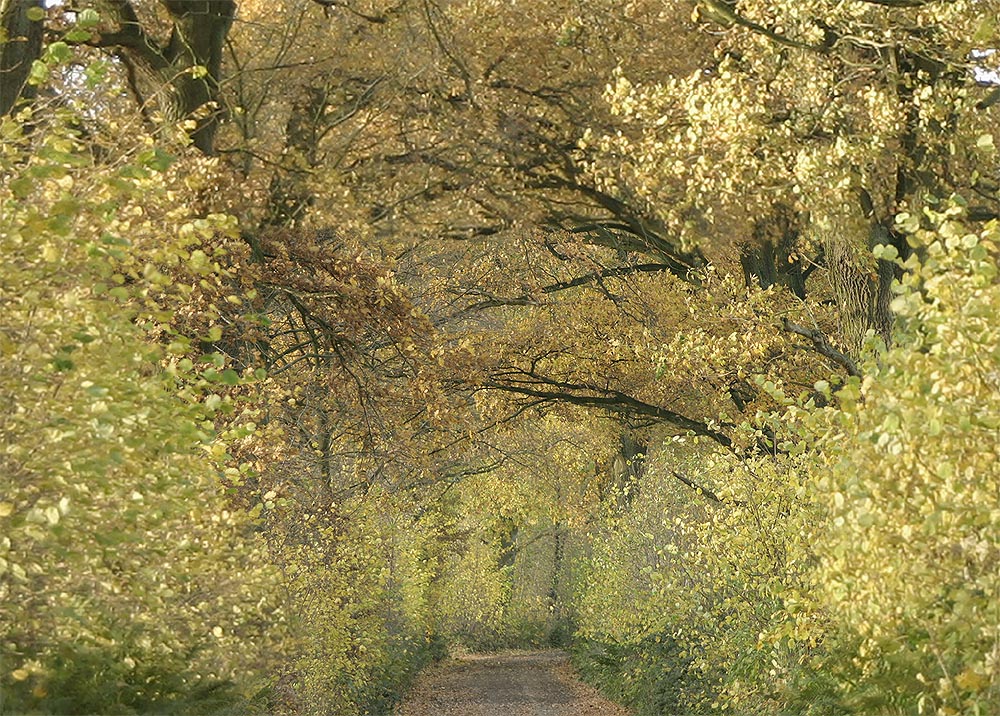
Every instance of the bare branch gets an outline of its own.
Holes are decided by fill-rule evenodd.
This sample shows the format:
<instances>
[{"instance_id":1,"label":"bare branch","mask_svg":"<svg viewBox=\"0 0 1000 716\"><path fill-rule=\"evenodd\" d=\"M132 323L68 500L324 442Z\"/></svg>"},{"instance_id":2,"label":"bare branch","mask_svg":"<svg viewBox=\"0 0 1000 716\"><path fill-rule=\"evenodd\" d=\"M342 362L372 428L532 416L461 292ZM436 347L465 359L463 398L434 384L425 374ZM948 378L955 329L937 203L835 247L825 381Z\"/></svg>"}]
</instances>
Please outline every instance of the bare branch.
<instances>
[{"instance_id":1,"label":"bare branch","mask_svg":"<svg viewBox=\"0 0 1000 716\"><path fill-rule=\"evenodd\" d=\"M737 13L731 4L725 0L704 0L708 10L707 15L711 18L726 23L736 24L768 38L777 44L787 47L825 53L825 48L820 45L814 45L796 40L776 32Z\"/></svg>"},{"instance_id":2,"label":"bare branch","mask_svg":"<svg viewBox=\"0 0 1000 716\"><path fill-rule=\"evenodd\" d=\"M562 403L602 409L629 416L640 416L654 418L659 422L669 424L686 432L709 438L728 449L734 446L730 437L701 421L693 419L660 406L650 404L618 391L601 389L590 386L576 385L535 377L531 382L523 381L501 382L497 379L486 382L483 387L541 399L547 402Z\"/></svg>"},{"instance_id":3,"label":"bare branch","mask_svg":"<svg viewBox=\"0 0 1000 716\"><path fill-rule=\"evenodd\" d=\"M814 348L817 352L845 369L850 376L861 377L862 374L851 357L833 347L820 331L803 327L792 323L787 318L782 320L784 330L811 339Z\"/></svg>"},{"instance_id":4,"label":"bare branch","mask_svg":"<svg viewBox=\"0 0 1000 716\"><path fill-rule=\"evenodd\" d=\"M688 487L695 490L712 501L717 503L722 504L723 500L716 495L713 491L695 482L678 471L672 471L673 476ZM734 504L741 505L746 503L740 501L733 501Z\"/></svg>"},{"instance_id":5,"label":"bare branch","mask_svg":"<svg viewBox=\"0 0 1000 716\"><path fill-rule=\"evenodd\" d=\"M539 290L543 294L548 294L601 281L606 278L622 278L637 273L657 273L672 270L672 266L660 263L632 265L609 268L583 275L570 280L544 286ZM508 298L493 298L470 305L458 312L457 316L461 316L474 311L506 306L518 306L533 305L537 303L529 294Z\"/></svg>"}]
</instances>

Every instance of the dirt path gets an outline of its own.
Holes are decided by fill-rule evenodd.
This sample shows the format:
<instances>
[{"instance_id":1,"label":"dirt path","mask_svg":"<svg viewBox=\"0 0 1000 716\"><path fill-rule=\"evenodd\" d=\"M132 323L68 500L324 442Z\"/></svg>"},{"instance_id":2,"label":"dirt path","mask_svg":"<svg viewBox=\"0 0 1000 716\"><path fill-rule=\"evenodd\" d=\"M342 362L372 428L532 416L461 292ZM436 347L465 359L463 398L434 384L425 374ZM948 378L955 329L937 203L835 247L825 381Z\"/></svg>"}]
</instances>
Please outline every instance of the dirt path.
<instances>
[{"instance_id":1,"label":"dirt path","mask_svg":"<svg viewBox=\"0 0 1000 716\"><path fill-rule=\"evenodd\" d=\"M396 711L397 716L629 716L627 711L603 698L592 688L580 682L574 675L565 653L560 651L533 652L486 655L471 655L449 660L429 669L421 678L409 697Z\"/></svg>"}]
</instances>

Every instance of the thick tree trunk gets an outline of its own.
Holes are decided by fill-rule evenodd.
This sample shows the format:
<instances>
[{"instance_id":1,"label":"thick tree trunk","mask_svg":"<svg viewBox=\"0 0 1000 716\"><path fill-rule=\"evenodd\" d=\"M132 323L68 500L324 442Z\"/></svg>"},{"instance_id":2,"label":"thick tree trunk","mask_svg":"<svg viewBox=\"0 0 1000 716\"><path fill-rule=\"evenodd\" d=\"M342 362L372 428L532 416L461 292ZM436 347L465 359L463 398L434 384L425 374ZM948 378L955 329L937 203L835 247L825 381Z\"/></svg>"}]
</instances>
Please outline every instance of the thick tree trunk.
<instances>
[{"instance_id":1,"label":"thick tree trunk","mask_svg":"<svg viewBox=\"0 0 1000 716\"><path fill-rule=\"evenodd\" d=\"M33 20L29 18L28 11L33 8L41 8L41 0L0 0L0 31L2 38L0 45L0 116L8 114L22 95L31 93L33 89L26 84L33 62L40 57L42 47L43 25L41 20Z\"/></svg>"},{"instance_id":2,"label":"thick tree trunk","mask_svg":"<svg viewBox=\"0 0 1000 716\"><path fill-rule=\"evenodd\" d=\"M197 123L191 135L194 145L207 154L213 153L214 138L222 110L219 92L219 81L224 43L235 16L236 6L234 0L162 0L174 19L174 29L164 53L170 64L165 78L163 103L166 119L176 121L194 117ZM192 71L196 67L204 67L208 74L200 75Z\"/></svg>"},{"instance_id":3,"label":"thick tree trunk","mask_svg":"<svg viewBox=\"0 0 1000 716\"><path fill-rule=\"evenodd\" d=\"M222 112L219 84L223 48L236 11L235 0L160 0L174 21L171 34L165 46L159 43L146 32L129 0L104 0L100 4L102 11L115 21L120 29L115 32L102 33L98 46L119 48L123 57L144 81L152 85L152 93L156 98L164 119L170 123L193 119L196 124L190 133L193 144L207 155L213 153L215 135Z\"/></svg>"},{"instance_id":4,"label":"thick tree trunk","mask_svg":"<svg viewBox=\"0 0 1000 716\"><path fill-rule=\"evenodd\" d=\"M303 219L315 199L307 181L309 175L306 167L315 167L318 138L326 102L326 93L323 88L314 86L307 89L293 101L285 132L287 156L301 160L304 166L273 176L270 187L269 216L264 223L274 226L292 226Z\"/></svg>"},{"instance_id":5,"label":"thick tree trunk","mask_svg":"<svg viewBox=\"0 0 1000 716\"><path fill-rule=\"evenodd\" d=\"M854 359L859 356L867 331L872 330L890 347L892 338L893 315L889 307L891 298L890 288L896 270L892 262L874 258L854 246L843 236L828 234L824 242L826 260L839 309L840 319L840 331L844 347ZM894 243L888 231L879 223L871 227L868 243L869 250L876 245Z\"/></svg>"},{"instance_id":6,"label":"thick tree trunk","mask_svg":"<svg viewBox=\"0 0 1000 716\"><path fill-rule=\"evenodd\" d=\"M633 435L624 432L619 439L620 449L612 458L607 468L607 473L600 487L600 496L602 500L610 500L618 509L623 510L629 506L639 492L641 479L645 472L645 460L647 448L645 441L636 439Z\"/></svg>"}]
</instances>

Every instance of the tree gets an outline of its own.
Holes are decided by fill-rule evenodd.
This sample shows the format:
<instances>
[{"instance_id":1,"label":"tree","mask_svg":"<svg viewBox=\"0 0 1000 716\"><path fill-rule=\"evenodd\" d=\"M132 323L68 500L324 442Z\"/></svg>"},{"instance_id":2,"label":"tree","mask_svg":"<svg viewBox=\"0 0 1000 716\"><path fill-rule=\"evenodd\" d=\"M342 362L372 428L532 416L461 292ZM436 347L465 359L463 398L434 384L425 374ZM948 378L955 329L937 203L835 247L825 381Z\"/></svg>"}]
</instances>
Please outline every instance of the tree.
<instances>
[{"instance_id":1,"label":"tree","mask_svg":"<svg viewBox=\"0 0 1000 716\"><path fill-rule=\"evenodd\" d=\"M236 672L272 669L263 709L290 713L380 711L444 638L496 645L578 636L596 677L649 710L844 713L853 708L988 711L996 684L987 641L993 553L984 503L993 487L984 457L992 424L969 405L991 401L990 295L995 279L995 98L974 73L995 36L992 2L560 2L195 2L100 0L70 10L4 3L4 26L25 26L3 56L26 110L4 120L1 187L11 261L0 383L17 409L2 418L8 474L23 476L0 508L13 527L1 608L19 622L8 680L28 707L43 703L34 689L75 680L60 664L67 644L83 637L113 675L129 664L105 640L147 648L112 617L115 605L164 618L146 670L123 679L171 689L176 708L208 707L208 696L179 704L194 674L226 674L244 691L251 682ZM224 586L203 588L212 606L176 607L157 585L197 581L218 565L238 584L282 585L286 598L279 615ZM63 504L66 482L107 486L108 500L133 506L120 523L127 548L101 543L101 495L78 489L79 514ZM81 594L85 583L102 597L83 628L52 607L53 594ZM194 535L208 549L202 561L134 535L155 531ZM274 618L277 667L254 661L252 629ZM905 446L911 479L894 484L889 446ZM47 549L66 555L67 574L47 573L38 555ZM965 571L977 587L940 589L933 578ZM922 467L917 442L962 474ZM913 567L901 581L880 560L901 553ZM957 508L911 499L916 492L953 495ZM209 613L231 620L199 633L196 615ZM32 449L39 430L55 442L51 455ZM957 191L974 198L970 207L936 198ZM32 609L59 626L40 635ZM171 575L141 568L159 554ZM955 420L969 443L933 421ZM920 524L914 506L939 516ZM102 357L115 369L98 382Z\"/></svg>"},{"instance_id":2,"label":"tree","mask_svg":"<svg viewBox=\"0 0 1000 716\"><path fill-rule=\"evenodd\" d=\"M191 295L224 282L224 272L208 260L207 239L233 230L225 217L197 218L173 204L177 175L168 176L169 156L122 142L110 166L95 159L80 137L78 118L64 110L38 114L31 132L10 116L0 120L5 170L0 184L0 235L6 261L0 284L2 304L0 394L9 409L0 420L2 553L0 557L0 618L4 629L2 686L5 709L58 713L108 711L200 712L229 704L252 712L252 699L268 682L287 635L277 577L261 539L221 492L218 475L239 469L226 461L227 447L254 432L251 416L239 413L223 427L220 416L237 410L223 386L241 381L236 373L202 359L197 365L184 355L194 336L172 332L168 327L212 323L218 314L210 310L192 311Z\"/></svg>"},{"instance_id":3,"label":"tree","mask_svg":"<svg viewBox=\"0 0 1000 716\"><path fill-rule=\"evenodd\" d=\"M0 64L0 116L10 112L23 91L31 69L32 62L40 56L42 45L42 19L44 12L40 3L35 0L5 0L0 6Z\"/></svg>"},{"instance_id":4,"label":"tree","mask_svg":"<svg viewBox=\"0 0 1000 716\"><path fill-rule=\"evenodd\" d=\"M726 30L716 50L718 65L689 75L651 83L634 83L620 70L606 99L635 131L593 138L605 158L595 163L605 186L625 186L657 208L667 225L694 243L717 242L720 235L739 243L753 224L745 215L764 222L793 202L799 218L788 228L805 238L789 257L795 259L820 250L839 304L842 344L855 355L867 330L891 342L890 284L897 274L890 263L865 258L874 247L890 246L903 256L909 251L891 219L902 208L918 209L925 196L973 189L981 193L983 218L996 215L995 185L983 185L976 169L975 139L989 128L966 56L975 37L989 38L991 24L966 3L868 3L829 11L803 3L700 2L704 22L722 23ZM704 218L701 223L689 220L692 211Z\"/></svg>"},{"instance_id":5,"label":"tree","mask_svg":"<svg viewBox=\"0 0 1000 716\"><path fill-rule=\"evenodd\" d=\"M171 125L189 121L188 134L193 145L206 154L213 154L215 134L224 109L219 91L223 50L236 10L235 0L164 0L155 4L136 5L128 0L94 0L48 21L50 33L63 32L60 41L100 48L112 56L138 108L150 119L158 111L158 121ZM28 15L32 17L26 41L5 46L5 62L11 62L22 83L32 63L41 53L44 12L38 4L19 0L4 5L4 21L24 23ZM16 94L20 85L4 83ZM20 24L9 32L26 32Z\"/></svg>"}]
</instances>

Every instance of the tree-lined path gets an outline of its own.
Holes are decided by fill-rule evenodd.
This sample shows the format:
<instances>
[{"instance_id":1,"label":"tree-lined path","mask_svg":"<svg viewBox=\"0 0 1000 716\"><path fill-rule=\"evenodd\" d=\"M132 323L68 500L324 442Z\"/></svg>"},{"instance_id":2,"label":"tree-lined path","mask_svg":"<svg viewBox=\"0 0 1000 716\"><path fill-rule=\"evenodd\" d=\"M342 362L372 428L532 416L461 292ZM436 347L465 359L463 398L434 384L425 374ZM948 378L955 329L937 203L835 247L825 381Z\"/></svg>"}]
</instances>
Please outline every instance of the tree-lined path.
<instances>
[{"instance_id":1,"label":"tree-lined path","mask_svg":"<svg viewBox=\"0 0 1000 716\"><path fill-rule=\"evenodd\" d=\"M441 654L564 645L581 677L636 714L703 716L1000 716L1000 20L997 0L0 0L0 668L0 715L353 716L391 713L416 683L406 714L620 714L580 685L561 651L435 661Z\"/></svg>"},{"instance_id":2,"label":"tree-lined path","mask_svg":"<svg viewBox=\"0 0 1000 716\"><path fill-rule=\"evenodd\" d=\"M627 710L603 698L592 688L580 682L572 671L565 652L554 651L480 655L470 655L447 661L426 673L409 698L397 710L397 716L546 716L628 716Z\"/></svg>"}]
</instances>

